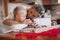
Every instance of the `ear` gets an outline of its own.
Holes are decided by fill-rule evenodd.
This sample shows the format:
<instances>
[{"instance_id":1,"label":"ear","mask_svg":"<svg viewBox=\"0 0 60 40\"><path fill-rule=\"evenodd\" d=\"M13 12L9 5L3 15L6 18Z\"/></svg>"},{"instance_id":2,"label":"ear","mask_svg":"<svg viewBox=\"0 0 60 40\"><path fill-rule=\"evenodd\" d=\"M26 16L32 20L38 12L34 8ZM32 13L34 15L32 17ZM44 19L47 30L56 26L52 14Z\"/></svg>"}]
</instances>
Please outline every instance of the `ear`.
<instances>
[{"instance_id":1,"label":"ear","mask_svg":"<svg viewBox=\"0 0 60 40\"><path fill-rule=\"evenodd\" d=\"M15 19L19 19L19 15L17 13L15 17L17 18Z\"/></svg>"}]
</instances>

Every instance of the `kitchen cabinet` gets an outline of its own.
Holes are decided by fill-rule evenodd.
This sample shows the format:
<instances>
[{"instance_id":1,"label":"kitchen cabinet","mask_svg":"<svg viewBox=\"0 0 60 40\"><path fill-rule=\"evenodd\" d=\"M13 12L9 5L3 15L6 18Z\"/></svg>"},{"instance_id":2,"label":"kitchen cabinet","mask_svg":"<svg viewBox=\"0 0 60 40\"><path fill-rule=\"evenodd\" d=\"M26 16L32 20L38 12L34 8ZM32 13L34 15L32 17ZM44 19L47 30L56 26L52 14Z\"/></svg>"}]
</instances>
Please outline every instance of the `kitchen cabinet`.
<instances>
[{"instance_id":1,"label":"kitchen cabinet","mask_svg":"<svg viewBox=\"0 0 60 40\"><path fill-rule=\"evenodd\" d=\"M45 5L51 5L51 0L42 0L44 6Z\"/></svg>"},{"instance_id":2,"label":"kitchen cabinet","mask_svg":"<svg viewBox=\"0 0 60 40\"><path fill-rule=\"evenodd\" d=\"M54 4L60 4L60 0L51 0L51 3Z\"/></svg>"},{"instance_id":3,"label":"kitchen cabinet","mask_svg":"<svg viewBox=\"0 0 60 40\"><path fill-rule=\"evenodd\" d=\"M14 2L18 3L19 2L23 2L23 0L9 0L9 2Z\"/></svg>"},{"instance_id":4,"label":"kitchen cabinet","mask_svg":"<svg viewBox=\"0 0 60 40\"><path fill-rule=\"evenodd\" d=\"M57 4L58 2L58 0L51 0L52 5L53 4Z\"/></svg>"},{"instance_id":5,"label":"kitchen cabinet","mask_svg":"<svg viewBox=\"0 0 60 40\"><path fill-rule=\"evenodd\" d=\"M43 5L49 5L60 4L60 0L43 0L42 3L43 1Z\"/></svg>"}]
</instances>

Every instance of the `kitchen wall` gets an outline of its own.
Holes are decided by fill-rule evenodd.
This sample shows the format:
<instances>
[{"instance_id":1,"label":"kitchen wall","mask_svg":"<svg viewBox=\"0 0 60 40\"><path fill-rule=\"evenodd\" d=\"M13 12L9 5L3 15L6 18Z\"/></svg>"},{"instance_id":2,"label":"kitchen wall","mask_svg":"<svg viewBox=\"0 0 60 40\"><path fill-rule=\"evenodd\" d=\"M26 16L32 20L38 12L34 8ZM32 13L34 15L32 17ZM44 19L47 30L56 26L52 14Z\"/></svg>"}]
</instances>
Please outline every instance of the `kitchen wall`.
<instances>
[{"instance_id":1,"label":"kitchen wall","mask_svg":"<svg viewBox=\"0 0 60 40\"><path fill-rule=\"evenodd\" d=\"M31 6L21 3L8 3L8 15L11 15L12 14L14 9L16 6L20 6L24 8L24 9L28 9L32 7ZM12 8L12 6L13 6L13 7Z\"/></svg>"},{"instance_id":2,"label":"kitchen wall","mask_svg":"<svg viewBox=\"0 0 60 40\"><path fill-rule=\"evenodd\" d=\"M9 16L11 12L12 13L14 8L17 6L21 6L25 8L29 8L32 7L25 4L17 3L8 3L8 14ZM42 5L42 1L43 0L37 1L39 0L24 0L26 3L35 2L37 3L38 2L38 4ZM12 6L13 6L13 7L12 8ZM43 7L44 6L42 6L42 7Z\"/></svg>"},{"instance_id":3,"label":"kitchen wall","mask_svg":"<svg viewBox=\"0 0 60 40\"><path fill-rule=\"evenodd\" d=\"M51 12L52 15L52 19L60 19L60 5L56 5L52 6L52 14Z\"/></svg>"},{"instance_id":4,"label":"kitchen wall","mask_svg":"<svg viewBox=\"0 0 60 40\"><path fill-rule=\"evenodd\" d=\"M60 19L60 5L54 5L56 6L52 6L52 10L53 9L51 13L53 15L52 18L53 19ZM11 12L12 14L13 9L17 6L21 6L21 4L19 3L8 3L8 16ZM24 7L26 7L25 4ZM12 8L12 6L13 6L13 7Z\"/></svg>"}]
</instances>

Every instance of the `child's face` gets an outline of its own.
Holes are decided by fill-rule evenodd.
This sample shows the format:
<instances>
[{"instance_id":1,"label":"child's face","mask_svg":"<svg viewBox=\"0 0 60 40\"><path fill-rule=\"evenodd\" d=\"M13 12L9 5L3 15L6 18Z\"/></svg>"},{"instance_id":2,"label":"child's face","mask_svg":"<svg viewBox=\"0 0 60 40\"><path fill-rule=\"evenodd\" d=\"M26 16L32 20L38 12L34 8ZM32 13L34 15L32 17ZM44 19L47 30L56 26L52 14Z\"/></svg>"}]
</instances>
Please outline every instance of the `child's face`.
<instances>
[{"instance_id":1,"label":"child's face","mask_svg":"<svg viewBox=\"0 0 60 40\"><path fill-rule=\"evenodd\" d=\"M26 19L26 14L27 16L26 10L20 11L22 10L18 11L18 14L17 15L19 20L22 21Z\"/></svg>"}]
</instances>

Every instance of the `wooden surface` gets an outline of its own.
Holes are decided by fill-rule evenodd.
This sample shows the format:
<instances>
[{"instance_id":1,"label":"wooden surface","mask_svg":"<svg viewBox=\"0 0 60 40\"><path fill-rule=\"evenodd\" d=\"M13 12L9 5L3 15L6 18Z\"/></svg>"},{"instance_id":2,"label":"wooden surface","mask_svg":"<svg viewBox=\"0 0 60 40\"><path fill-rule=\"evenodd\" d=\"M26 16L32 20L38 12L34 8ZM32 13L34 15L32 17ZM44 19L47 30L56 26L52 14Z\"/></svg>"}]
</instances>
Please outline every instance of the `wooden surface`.
<instances>
[{"instance_id":1,"label":"wooden surface","mask_svg":"<svg viewBox=\"0 0 60 40\"><path fill-rule=\"evenodd\" d=\"M5 16L8 16L8 0L4 0L4 6Z\"/></svg>"},{"instance_id":2,"label":"wooden surface","mask_svg":"<svg viewBox=\"0 0 60 40\"><path fill-rule=\"evenodd\" d=\"M24 1L22 0L9 0L9 2L18 3L20 3Z\"/></svg>"}]
</instances>

